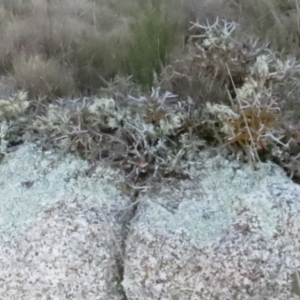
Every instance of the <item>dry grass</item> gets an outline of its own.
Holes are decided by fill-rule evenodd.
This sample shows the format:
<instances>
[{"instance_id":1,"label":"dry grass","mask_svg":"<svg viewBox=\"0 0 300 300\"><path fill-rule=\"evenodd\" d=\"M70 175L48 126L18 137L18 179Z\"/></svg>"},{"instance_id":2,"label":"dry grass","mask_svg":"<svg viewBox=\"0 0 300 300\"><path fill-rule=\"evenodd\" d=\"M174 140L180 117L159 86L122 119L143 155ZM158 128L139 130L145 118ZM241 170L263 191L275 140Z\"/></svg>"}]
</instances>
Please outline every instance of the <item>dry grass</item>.
<instances>
[{"instance_id":1,"label":"dry grass","mask_svg":"<svg viewBox=\"0 0 300 300\"><path fill-rule=\"evenodd\" d=\"M284 51L297 57L300 58L300 10L299 1L295 0L265 0L261 1L255 0L250 2L243 0L240 3L240 22L242 26L248 27L248 31L253 33L265 41L269 41L272 48L276 51Z\"/></svg>"},{"instance_id":2,"label":"dry grass","mask_svg":"<svg viewBox=\"0 0 300 300\"><path fill-rule=\"evenodd\" d=\"M117 47L118 42L126 36L120 28L125 27L123 22L119 22L119 25L115 26L117 19L108 8L101 10L97 4L89 1L56 1L36 0L31 2L30 10L27 5L22 9L16 10L16 7L8 6L15 14L2 33L3 49L0 54L1 68L2 73L11 72L18 83L17 88L27 89L30 81L31 96L37 96L41 90L36 88L40 83L40 78L31 73L26 80L26 69L30 67L24 62L20 62L20 55L24 56L35 64L35 69L43 70L44 64L41 59L37 60L35 56L41 56L51 60L52 65L59 65L63 67L52 67L45 77L51 73L51 82L56 75L59 83L62 75L61 68L65 69L68 74L70 82L74 81L76 86L79 90L84 88L88 85L99 85L100 80L98 75L109 76L116 72L117 65L113 60L119 61L115 58L122 47ZM62 95L69 95L70 86L63 84L65 88L57 87ZM39 60L41 66L37 66ZM24 70L17 70L24 67Z\"/></svg>"},{"instance_id":3,"label":"dry grass","mask_svg":"<svg viewBox=\"0 0 300 300\"><path fill-rule=\"evenodd\" d=\"M54 69L58 70L56 76L61 79L61 69L68 73L68 82L74 82L75 87L79 94L96 93L103 84L103 79L107 80L118 75L130 75L134 72L134 79L139 84L145 84L149 86L152 84L152 68L158 71L161 63L166 64L168 54L174 46L171 42L181 35L182 22L185 18L180 16L181 0L174 1L172 7L165 2L132 0L121 1L61 0L15 0L11 1L1 0L0 5L0 36L2 42L0 48L0 75L11 74L16 80L17 84L16 88L28 89L28 82L30 82L31 97L38 96L46 88L38 89L40 78L30 74L28 79L24 78L26 72L17 68L28 68L22 60L26 59L38 63L36 57L42 57L46 61L50 59L52 64L60 65L61 68L51 68L51 79L55 76ZM58 87L60 94L67 96L70 91L70 86L63 84L64 87ZM146 76L140 76L139 71L140 66L148 71ZM153 33L157 33L155 43L148 44ZM44 62L40 59L41 65L39 69L44 69ZM138 26L144 27L143 35ZM169 22L164 21L167 13Z\"/></svg>"},{"instance_id":4,"label":"dry grass","mask_svg":"<svg viewBox=\"0 0 300 300\"><path fill-rule=\"evenodd\" d=\"M223 19L238 21L245 31L261 38L261 42L269 41L273 50L286 52L300 58L300 33L299 6L297 0L254 0L250 2L245 0L190 0L186 1L178 0L172 2L152 0L145 1L136 0L0 0L0 36L2 42L0 46L0 75L13 77L15 81L15 88L29 90L32 98L48 92L52 95L69 96L73 94L95 94L109 81L117 76L132 76L134 82L148 89L154 85L155 75L160 73L168 65L182 60L186 56L183 39L188 35L189 22L197 19L203 24L207 18L211 23L218 16ZM205 100L213 98L221 100L227 98L227 94L213 88L214 75L203 74L198 79L196 65L190 67L191 61L187 59L179 68L189 71L193 79L190 83L176 83L175 91L181 95L201 98ZM44 75L43 70L47 65L51 65ZM298 86L294 84L293 89L297 92ZM199 85L208 88L199 90ZM295 99L294 93L290 98ZM32 72L33 62L35 66ZM293 105L288 103L289 108Z\"/></svg>"},{"instance_id":5,"label":"dry grass","mask_svg":"<svg viewBox=\"0 0 300 300\"><path fill-rule=\"evenodd\" d=\"M38 55L34 56L32 55L27 58L25 55L13 58L13 72L15 80L15 88L24 89L28 92L29 97L32 97L37 94L41 96L60 97L67 93L67 94L71 95L75 93L75 85L71 74L58 64L56 60L49 58L50 59L45 59Z\"/></svg>"}]
</instances>

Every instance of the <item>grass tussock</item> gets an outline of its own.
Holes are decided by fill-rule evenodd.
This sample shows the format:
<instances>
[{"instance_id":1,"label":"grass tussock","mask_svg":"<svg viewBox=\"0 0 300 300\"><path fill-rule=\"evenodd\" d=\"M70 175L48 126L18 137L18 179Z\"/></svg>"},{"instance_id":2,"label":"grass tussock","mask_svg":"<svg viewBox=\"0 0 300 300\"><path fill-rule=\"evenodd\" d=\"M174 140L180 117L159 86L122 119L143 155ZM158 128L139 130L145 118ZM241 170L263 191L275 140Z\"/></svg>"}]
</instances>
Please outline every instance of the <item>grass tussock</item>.
<instances>
[{"instance_id":1,"label":"grass tussock","mask_svg":"<svg viewBox=\"0 0 300 300\"><path fill-rule=\"evenodd\" d=\"M150 90L153 83L155 73L160 73L163 66L166 66L169 62L169 56L173 47L175 46L176 36L171 32L176 32L176 22L169 19L172 17L167 14L159 14L157 10L152 9L140 17L135 22L131 24L130 29L132 35L132 39L130 44L129 53L131 58L128 62L128 66L131 74L133 75L133 79L147 89Z\"/></svg>"},{"instance_id":2,"label":"grass tussock","mask_svg":"<svg viewBox=\"0 0 300 300\"><path fill-rule=\"evenodd\" d=\"M15 82L15 87L19 89L24 89L28 91L28 95L31 99L34 95L47 96L53 98L60 97L67 94L70 95L75 94L75 84L72 75L66 70L54 59L45 59L38 55L34 56L32 55L28 57L22 54L22 56L14 58L12 62L13 66L13 71Z\"/></svg>"}]
</instances>

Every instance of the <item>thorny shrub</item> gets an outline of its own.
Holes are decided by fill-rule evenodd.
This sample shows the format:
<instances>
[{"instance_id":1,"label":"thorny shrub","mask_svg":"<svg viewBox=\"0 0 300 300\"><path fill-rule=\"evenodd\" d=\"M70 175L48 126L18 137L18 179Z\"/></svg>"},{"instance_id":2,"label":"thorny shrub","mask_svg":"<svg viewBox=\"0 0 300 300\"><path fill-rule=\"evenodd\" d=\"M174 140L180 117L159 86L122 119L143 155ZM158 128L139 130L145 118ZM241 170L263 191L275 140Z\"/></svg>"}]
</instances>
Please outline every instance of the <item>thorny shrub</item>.
<instances>
[{"instance_id":1,"label":"thorny shrub","mask_svg":"<svg viewBox=\"0 0 300 300\"><path fill-rule=\"evenodd\" d=\"M184 178L189 176L189 163L196 160L203 147L220 145L224 146L234 154L240 152L244 154L243 159L253 163L262 159L270 159L286 167L291 176L297 177L297 171L291 169L291 146L300 141L297 128L286 125L283 121L280 108L280 101L272 93L273 87L300 72L294 60L281 60L264 45L259 47L257 42L250 38L243 45L234 38L236 24L218 20L212 25L203 26L195 22L190 29L198 32L190 36L192 43L187 44L187 64L181 63L181 73L173 66L173 75L166 79L164 71L160 76L162 86L171 85L171 92L163 88L153 88L151 94L144 95L140 93L135 97L126 94L121 101L118 97L101 97L83 98L75 100L59 99L54 103L31 101L24 118L24 113L20 112L20 122L10 123L9 133L22 129L26 140L37 140L46 148L55 146L78 154L89 161L106 160L113 166L121 168L129 185L138 189L149 187L151 179L170 176ZM194 80L201 83L198 73L205 74L210 78L215 78L224 98L220 102L208 97L203 104L187 93L185 97L175 96L173 83L183 78L188 83ZM14 107L16 99L12 99L8 104ZM0 114L0 122L6 122ZM11 133L11 140L15 139Z\"/></svg>"}]
</instances>

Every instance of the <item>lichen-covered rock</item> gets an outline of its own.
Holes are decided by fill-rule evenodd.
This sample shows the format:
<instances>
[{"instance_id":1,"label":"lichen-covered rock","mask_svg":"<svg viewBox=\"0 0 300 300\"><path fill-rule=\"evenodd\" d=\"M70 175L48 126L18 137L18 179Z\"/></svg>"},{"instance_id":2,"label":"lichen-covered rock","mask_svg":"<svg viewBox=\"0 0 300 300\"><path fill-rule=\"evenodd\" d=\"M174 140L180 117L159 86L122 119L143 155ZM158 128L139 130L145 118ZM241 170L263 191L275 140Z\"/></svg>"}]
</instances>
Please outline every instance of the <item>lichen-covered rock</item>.
<instances>
[{"instance_id":1,"label":"lichen-covered rock","mask_svg":"<svg viewBox=\"0 0 300 300\"><path fill-rule=\"evenodd\" d=\"M300 187L292 182L281 168L271 163L259 163L256 170L248 166L220 157L211 158L204 152L202 159L189 166L192 179L168 184L162 183L155 193L149 193L140 198L140 205L136 216L132 224L131 232L126 242L125 270L123 284L128 300L147 299L176 299L180 300L191 299L277 299L299 299L298 272L300 268Z\"/></svg>"},{"instance_id":2,"label":"lichen-covered rock","mask_svg":"<svg viewBox=\"0 0 300 300\"><path fill-rule=\"evenodd\" d=\"M54 151L45 152L33 145L23 145L14 153L7 154L0 165L0 299L21 299L25 300L44 299L87 299L92 300L101 299L124 300L120 284L121 271L122 242L126 233L124 229L129 217L129 210L125 210L129 204L129 199L120 193L116 187L116 183L120 180L119 175L108 167L98 166L90 176L86 176L88 167L87 163L70 155L61 157Z\"/></svg>"}]
</instances>

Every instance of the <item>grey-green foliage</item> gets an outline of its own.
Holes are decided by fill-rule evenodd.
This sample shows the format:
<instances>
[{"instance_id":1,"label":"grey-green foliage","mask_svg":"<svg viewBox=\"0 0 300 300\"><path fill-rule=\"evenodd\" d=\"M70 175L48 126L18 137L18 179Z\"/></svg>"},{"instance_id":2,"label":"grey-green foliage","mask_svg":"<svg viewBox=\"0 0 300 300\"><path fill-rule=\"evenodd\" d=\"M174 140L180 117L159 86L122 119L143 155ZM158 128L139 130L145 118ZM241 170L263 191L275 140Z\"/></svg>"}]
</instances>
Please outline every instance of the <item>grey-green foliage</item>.
<instances>
[{"instance_id":1,"label":"grey-green foliage","mask_svg":"<svg viewBox=\"0 0 300 300\"><path fill-rule=\"evenodd\" d=\"M26 110L29 106L29 102L27 98L27 93L22 91L12 96L8 99L0 99L0 121L7 119L11 119L15 118L26 111Z\"/></svg>"},{"instance_id":2,"label":"grey-green foliage","mask_svg":"<svg viewBox=\"0 0 300 300\"><path fill-rule=\"evenodd\" d=\"M122 165L131 180L137 180L144 176L148 177L152 175L158 175L160 171L164 173L179 173L183 172L181 157L191 157L197 150L197 145L204 144L187 133L179 139L175 138L183 127L189 115L188 106L184 101L180 101L170 93L162 93L154 89L151 95L134 99L125 107L120 107L113 98L96 98L78 100L77 105L73 102L69 105L65 103L62 105L58 103L50 105L46 115L38 118L32 123L31 128L47 136L47 141L51 140L52 145L71 150L90 160L99 159L107 159L113 164Z\"/></svg>"}]
</instances>

